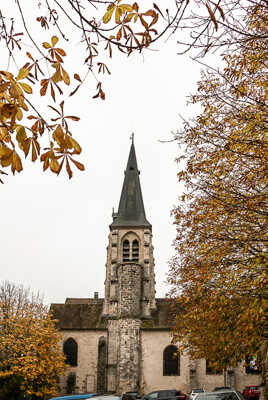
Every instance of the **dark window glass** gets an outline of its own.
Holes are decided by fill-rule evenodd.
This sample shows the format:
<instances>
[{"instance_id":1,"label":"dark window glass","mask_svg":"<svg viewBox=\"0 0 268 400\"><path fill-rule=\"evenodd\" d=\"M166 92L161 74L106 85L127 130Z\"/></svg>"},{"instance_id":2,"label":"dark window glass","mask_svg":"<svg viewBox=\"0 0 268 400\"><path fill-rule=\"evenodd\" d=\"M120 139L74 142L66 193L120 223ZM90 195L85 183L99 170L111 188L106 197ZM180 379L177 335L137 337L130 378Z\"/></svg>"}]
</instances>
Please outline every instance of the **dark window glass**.
<instances>
[{"instance_id":1,"label":"dark window glass","mask_svg":"<svg viewBox=\"0 0 268 400\"><path fill-rule=\"evenodd\" d=\"M70 365L71 366L77 366L77 356L78 348L77 344L75 340L71 338L68 338L64 343L63 347L63 351L66 357L66 363Z\"/></svg>"},{"instance_id":2,"label":"dark window glass","mask_svg":"<svg viewBox=\"0 0 268 400\"><path fill-rule=\"evenodd\" d=\"M128 240L125 240L123 243L123 262L129 261L130 249L130 245Z\"/></svg>"},{"instance_id":3,"label":"dark window glass","mask_svg":"<svg viewBox=\"0 0 268 400\"><path fill-rule=\"evenodd\" d=\"M133 261L138 262L139 260L139 244L137 240L134 240L132 244L132 259Z\"/></svg>"},{"instance_id":4,"label":"dark window glass","mask_svg":"<svg viewBox=\"0 0 268 400\"><path fill-rule=\"evenodd\" d=\"M180 375L180 358L177 347L173 345L169 345L164 351L163 356L163 375L166 376L176 375Z\"/></svg>"},{"instance_id":5,"label":"dark window glass","mask_svg":"<svg viewBox=\"0 0 268 400\"><path fill-rule=\"evenodd\" d=\"M162 390L164 391L159 391L158 398L164 398L171 397L175 397L176 393L175 391L169 390Z\"/></svg>"},{"instance_id":6,"label":"dark window glass","mask_svg":"<svg viewBox=\"0 0 268 400\"><path fill-rule=\"evenodd\" d=\"M208 359L207 361L206 359L206 374L209 375L217 375L222 374L222 370L218 369L216 369L212 367L211 366Z\"/></svg>"}]
</instances>

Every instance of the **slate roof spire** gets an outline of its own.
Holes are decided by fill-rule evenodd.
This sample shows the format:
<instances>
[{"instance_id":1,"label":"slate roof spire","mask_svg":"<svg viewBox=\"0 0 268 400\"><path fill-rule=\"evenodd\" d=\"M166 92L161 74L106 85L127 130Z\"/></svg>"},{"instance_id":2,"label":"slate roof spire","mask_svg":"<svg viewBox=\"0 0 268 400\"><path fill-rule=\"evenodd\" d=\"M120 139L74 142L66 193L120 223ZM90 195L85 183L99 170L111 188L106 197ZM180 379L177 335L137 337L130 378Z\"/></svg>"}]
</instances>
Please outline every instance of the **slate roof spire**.
<instances>
[{"instance_id":1,"label":"slate roof spire","mask_svg":"<svg viewBox=\"0 0 268 400\"><path fill-rule=\"evenodd\" d=\"M118 213L113 213L113 221L110 226L114 228L121 227L138 227L151 228L151 224L147 221L145 213L139 176L140 172L138 169L135 150L134 141L134 134L132 134L131 137L132 142L128 159L127 166L125 172L125 176L118 209Z\"/></svg>"}]
</instances>

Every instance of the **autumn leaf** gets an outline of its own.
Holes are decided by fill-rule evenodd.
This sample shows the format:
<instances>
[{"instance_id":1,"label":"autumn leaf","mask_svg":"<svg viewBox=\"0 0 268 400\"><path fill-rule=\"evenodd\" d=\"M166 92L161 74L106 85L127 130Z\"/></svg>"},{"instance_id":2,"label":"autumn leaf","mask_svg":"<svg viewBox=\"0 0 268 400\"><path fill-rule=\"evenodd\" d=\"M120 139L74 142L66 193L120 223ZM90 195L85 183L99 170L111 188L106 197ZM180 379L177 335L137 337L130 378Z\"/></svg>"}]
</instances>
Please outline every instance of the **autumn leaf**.
<instances>
[{"instance_id":1,"label":"autumn leaf","mask_svg":"<svg viewBox=\"0 0 268 400\"><path fill-rule=\"evenodd\" d=\"M59 40L57 36L53 36L51 39L51 42L53 47L57 44L58 40Z\"/></svg>"},{"instance_id":2,"label":"autumn leaf","mask_svg":"<svg viewBox=\"0 0 268 400\"><path fill-rule=\"evenodd\" d=\"M126 12L130 12L132 11L132 7L130 5L126 4L120 4L120 5L116 7L115 16L115 20L116 24L120 24L121 21L120 20L121 16Z\"/></svg>"},{"instance_id":3,"label":"autumn leaf","mask_svg":"<svg viewBox=\"0 0 268 400\"><path fill-rule=\"evenodd\" d=\"M64 81L66 85L70 85L70 79L68 74L62 67L61 69L62 75L63 81Z\"/></svg>"},{"instance_id":4,"label":"autumn leaf","mask_svg":"<svg viewBox=\"0 0 268 400\"><path fill-rule=\"evenodd\" d=\"M82 82L80 76L79 75L75 73L74 76L74 78L80 82Z\"/></svg>"},{"instance_id":5,"label":"autumn leaf","mask_svg":"<svg viewBox=\"0 0 268 400\"><path fill-rule=\"evenodd\" d=\"M263 58L267 51L267 44L256 34L256 25L260 33L265 33L266 27L259 8L260 15L249 11L247 22L247 30L251 38L251 46L241 46L234 52L223 55L219 69L204 71L196 92L191 98L191 102L200 106L200 114L190 121L185 121L182 129L176 133L175 138L183 149L183 154L178 157L179 166L178 178L187 190L181 197L177 207L173 210L174 220L177 231L175 243L176 254L170 263L169 282L171 286L170 294L174 297L183 310L183 319L179 313L176 318L174 330L174 339L192 358L206 358L214 369L226 369L231 366L236 366L249 354L260 354L267 331L267 324L263 312L263 303L267 307L267 267L268 263L267 240L267 161L268 157L267 136L267 115L265 83L267 79L267 72Z\"/></svg>"},{"instance_id":6,"label":"autumn leaf","mask_svg":"<svg viewBox=\"0 0 268 400\"><path fill-rule=\"evenodd\" d=\"M29 70L25 69L26 68L21 68L19 71L18 76L17 74L16 80L18 81L27 77L29 73Z\"/></svg>"},{"instance_id":7,"label":"autumn leaf","mask_svg":"<svg viewBox=\"0 0 268 400\"><path fill-rule=\"evenodd\" d=\"M20 393L27 389L27 393L31 396L43 397L43 395L54 396L57 392L57 375L63 374L66 368L65 359L64 355L58 344L61 337L56 327L56 323L38 295L31 293L30 290L6 281L1 283L0 288L2 295L0 302L0 315L1 331L0 352L6 356L0 360L0 374L1 382L4 383L1 393L9 399L11 392L4 392L9 389L9 385L5 385L13 378L18 376L21 378L13 380L12 391L13 392ZM50 362L53 357L53 363Z\"/></svg>"},{"instance_id":8,"label":"autumn leaf","mask_svg":"<svg viewBox=\"0 0 268 400\"><path fill-rule=\"evenodd\" d=\"M50 170L55 173L57 174L59 170L59 165L58 161L54 158L53 157L50 161Z\"/></svg>"},{"instance_id":9,"label":"autumn leaf","mask_svg":"<svg viewBox=\"0 0 268 400\"><path fill-rule=\"evenodd\" d=\"M103 22L106 24L110 21L115 8L116 7L114 3L113 3L108 6L107 11L103 17Z\"/></svg>"},{"instance_id":10,"label":"autumn leaf","mask_svg":"<svg viewBox=\"0 0 268 400\"><path fill-rule=\"evenodd\" d=\"M31 94L32 93L32 89L31 86L25 83L21 82L18 83L27 94Z\"/></svg>"},{"instance_id":11,"label":"autumn leaf","mask_svg":"<svg viewBox=\"0 0 268 400\"><path fill-rule=\"evenodd\" d=\"M71 157L70 158L70 159L75 165L79 170L84 171L85 169L84 165L81 163L75 160Z\"/></svg>"},{"instance_id":12,"label":"autumn leaf","mask_svg":"<svg viewBox=\"0 0 268 400\"><path fill-rule=\"evenodd\" d=\"M51 45L47 42L43 42L43 44L42 44L45 49L50 49L51 47Z\"/></svg>"},{"instance_id":13,"label":"autumn leaf","mask_svg":"<svg viewBox=\"0 0 268 400\"><path fill-rule=\"evenodd\" d=\"M11 169L13 174L15 174L16 171L19 172L23 169L22 166L22 164L20 156L14 151L12 152L12 156Z\"/></svg>"}]
</instances>

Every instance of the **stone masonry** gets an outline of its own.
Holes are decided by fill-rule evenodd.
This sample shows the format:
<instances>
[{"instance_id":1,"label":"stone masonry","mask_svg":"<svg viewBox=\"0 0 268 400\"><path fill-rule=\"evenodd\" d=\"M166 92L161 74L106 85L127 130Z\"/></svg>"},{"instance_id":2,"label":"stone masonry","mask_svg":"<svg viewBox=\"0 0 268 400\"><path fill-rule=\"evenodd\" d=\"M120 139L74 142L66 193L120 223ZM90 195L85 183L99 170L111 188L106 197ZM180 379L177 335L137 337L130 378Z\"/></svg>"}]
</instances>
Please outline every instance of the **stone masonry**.
<instances>
[{"instance_id":1,"label":"stone masonry","mask_svg":"<svg viewBox=\"0 0 268 400\"><path fill-rule=\"evenodd\" d=\"M155 309L154 265L151 227L150 223L146 220L139 180L139 173L136 160L134 145L132 144L126 171L118 212L113 214L113 222L110 227L109 243L107 254L105 296L103 311L103 315L108 321L108 341L107 390L122 393L126 391L140 390L141 352L141 329L142 319L151 319L151 311ZM124 251L124 243L127 246Z\"/></svg>"}]
</instances>

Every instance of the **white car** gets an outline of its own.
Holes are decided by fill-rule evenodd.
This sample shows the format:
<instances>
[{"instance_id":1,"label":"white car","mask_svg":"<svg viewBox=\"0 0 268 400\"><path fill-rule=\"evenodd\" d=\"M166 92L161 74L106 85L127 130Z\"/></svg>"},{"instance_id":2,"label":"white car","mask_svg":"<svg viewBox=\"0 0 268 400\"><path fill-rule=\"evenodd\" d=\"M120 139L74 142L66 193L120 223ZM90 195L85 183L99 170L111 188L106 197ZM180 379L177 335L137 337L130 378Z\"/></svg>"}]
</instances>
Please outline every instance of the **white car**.
<instances>
[{"instance_id":1,"label":"white car","mask_svg":"<svg viewBox=\"0 0 268 400\"><path fill-rule=\"evenodd\" d=\"M189 400L194 400L196 396L200 393L204 393L204 390L202 389L198 389L198 388L196 389L192 389L189 396Z\"/></svg>"},{"instance_id":2,"label":"white car","mask_svg":"<svg viewBox=\"0 0 268 400\"><path fill-rule=\"evenodd\" d=\"M198 393L195 398L195 400L243 400L244 398L240 392L233 390L229 390L225 389L227 390L216 391L203 393Z\"/></svg>"}]
</instances>

